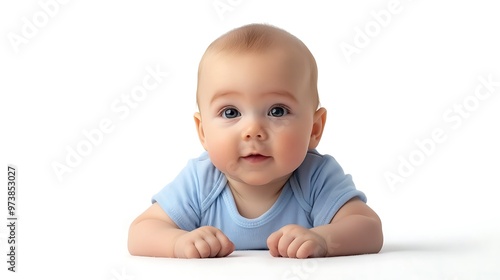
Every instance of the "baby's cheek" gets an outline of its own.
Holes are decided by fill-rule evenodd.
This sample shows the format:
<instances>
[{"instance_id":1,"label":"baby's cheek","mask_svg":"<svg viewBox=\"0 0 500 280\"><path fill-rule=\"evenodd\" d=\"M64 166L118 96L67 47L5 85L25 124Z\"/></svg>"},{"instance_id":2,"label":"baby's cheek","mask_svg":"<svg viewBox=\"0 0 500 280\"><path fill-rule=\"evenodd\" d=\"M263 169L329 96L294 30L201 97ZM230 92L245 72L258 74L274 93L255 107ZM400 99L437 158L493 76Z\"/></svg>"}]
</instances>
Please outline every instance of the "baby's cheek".
<instances>
[{"instance_id":1,"label":"baby's cheek","mask_svg":"<svg viewBox=\"0 0 500 280\"><path fill-rule=\"evenodd\" d=\"M237 166L237 161L238 157L235 157L226 143L221 143L209 148L208 152L211 160L215 167L222 172L230 175L236 172Z\"/></svg>"},{"instance_id":2,"label":"baby's cheek","mask_svg":"<svg viewBox=\"0 0 500 280\"><path fill-rule=\"evenodd\" d=\"M224 169L225 161L224 154L221 148L219 147L210 147L208 151L210 158L213 164L219 169Z\"/></svg>"},{"instance_id":3,"label":"baby's cheek","mask_svg":"<svg viewBox=\"0 0 500 280\"><path fill-rule=\"evenodd\" d=\"M304 158L307 152L308 144L308 140L304 136L299 134L295 132L283 132L280 136L280 138L275 145L279 150L280 157L282 158L282 161L292 166L296 166L300 165Z\"/></svg>"}]
</instances>

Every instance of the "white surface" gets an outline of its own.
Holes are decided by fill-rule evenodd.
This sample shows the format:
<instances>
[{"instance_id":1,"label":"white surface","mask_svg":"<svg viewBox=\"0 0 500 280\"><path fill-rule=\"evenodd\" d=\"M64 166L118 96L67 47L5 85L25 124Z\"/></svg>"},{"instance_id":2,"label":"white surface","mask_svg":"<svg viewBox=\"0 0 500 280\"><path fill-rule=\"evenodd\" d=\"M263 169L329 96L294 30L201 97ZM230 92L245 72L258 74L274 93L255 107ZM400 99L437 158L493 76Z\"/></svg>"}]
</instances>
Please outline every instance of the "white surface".
<instances>
[{"instance_id":1,"label":"white surface","mask_svg":"<svg viewBox=\"0 0 500 280\"><path fill-rule=\"evenodd\" d=\"M275 258L271 257L267 251L246 251L236 252L224 259L193 260L165 259L156 259L136 257L130 257L124 260L125 270L116 270L124 274L137 277L135 279L165 279L169 273L183 279L198 279L209 276L215 276L219 279L451 279L499 279L498 266L500 244L497 237L493 239L475 240L470 239L450 240L435 240L431 242L415 241L406 240L406 242L388 244L381 253L374 255L367 255L304 260Z\"/></svg>"},{"instance_id":2,"label":"white surface","mask_svg":"<svg viewBox=\"0 0 500 280\"><path fill-rule=\"evenodd\" d=\"M398 13L348 62L340 47L341 43L355 44L356 28L365 29L374 19L372 14L388 8L390 1L249 1L228 1L235 5L220 18L209 1L68 1L16 51L9 39L12 33L21 34L25 23L43 10L40 5L48 0L35 1L2 1L0 5L0 111L0 171L10 163L19 167L18 212L18 274L7 273L6 264L0 266L0 279L125 279L166 279L167 274L205 276L216 273L224 278L257 279L500 279L500 228L498 203L500 142L500 88L476 103L466 116L447 120L442 116L456 104L471 102L481 77L491 76L494 81L500 81L500 47L498 5L495 1L400 1ZM306 42L318 61L320 100L328 110L328 120L319 151L333 155L367 195L369 204L383 219L386 244L381 254L304 261L272 258L265 252L237 252L227 259L205 260L179 260L130 257L126 250L127 230L131 221L149 205L151 196L172 179L188 159L201 153L192 118L194 112L197 64L207 45L218 36L235 27L252 22L267 22L288 30ZM103 120L109 120L114 129L59 181L52 167L53 162L65 163L68 148L75 149L85 138L83 131L96 129ZM442 140L402 182L390 188L384 177L385 172L398 173L399 156L406 159L418 149L415 141L431 137L436 128L442 132ZM147 66L171 73L126 115L112 108L113 104L123 106L120 95L127 96L148 75ZM0 252L7 252L5 218L0 229ZM5 210L6 196L5 179L1 179L0 208ZM309 268L306 274L295 273L293 268Z\"/></svg>"}]
</instances>

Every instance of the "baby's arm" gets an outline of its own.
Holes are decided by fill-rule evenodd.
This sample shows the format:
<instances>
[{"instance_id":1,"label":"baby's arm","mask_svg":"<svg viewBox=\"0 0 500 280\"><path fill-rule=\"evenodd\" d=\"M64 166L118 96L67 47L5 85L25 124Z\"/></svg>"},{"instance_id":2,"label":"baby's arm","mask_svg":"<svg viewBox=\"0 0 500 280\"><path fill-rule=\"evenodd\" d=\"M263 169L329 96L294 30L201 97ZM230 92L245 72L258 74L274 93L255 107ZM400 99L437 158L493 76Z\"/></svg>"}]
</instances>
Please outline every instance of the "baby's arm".
<instances>
[{"instance_id":1,"label":"baby's arm","mask_svg":"<svg viewBox=\"0 0 500 280\"><path fill-rule=\"evenodd\" d=\"M207 226L201 227L189 232L180 229L163 210L156 202L143 213L133 221L129 229L128 248L130 254L141 256L189 258L223 257L228 255L234 251L234 245L218 228Z\"/></svg>"},{"instance_id":2,"label":"baby's arm","mask_svg":"<svg viewBox=\"0 0 500 280\"><path fill-rule=\"evenodd\" d=\"M271 255L276 257L278 256L296 258L321 257L375 253L379 252L383 243L383 238L381 222L377 214L363 202L356 197L345 204L337 213L329 224L309 229L296 225L288 225L270 235L267 242Z\"/></svg>"}]
</instances>

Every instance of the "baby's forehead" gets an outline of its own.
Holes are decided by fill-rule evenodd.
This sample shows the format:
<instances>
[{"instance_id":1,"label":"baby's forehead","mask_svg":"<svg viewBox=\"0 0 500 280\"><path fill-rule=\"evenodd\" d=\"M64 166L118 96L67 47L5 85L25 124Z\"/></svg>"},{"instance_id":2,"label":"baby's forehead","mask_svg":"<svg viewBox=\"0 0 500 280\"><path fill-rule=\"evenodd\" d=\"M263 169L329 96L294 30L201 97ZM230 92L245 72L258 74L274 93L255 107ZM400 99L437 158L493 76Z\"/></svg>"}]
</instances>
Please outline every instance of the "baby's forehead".
<instances>
[{"instance_id":1,"label":"baby's forehead","mask_svg":"<svg viewBox=\"0 0 500 280\"><path fill-rule=\"evenodd\" d=\"M202 104L211 104L215 97L222 93L232 93L224 96L224 101L245 99L252 95L260 100L284 100L289 97L296 102L305 98L313 100L317 99L313 91L307 89L313 87L313 82L309 74L310 70L303 58L299 59L291 52L276 49L263 52L225 53L215 53L206 59L205 65L199 76L197 94L198 105L202 99ZM277 54L273 51L282 52L281 54ZM237 73L234 77L231 73Z\"/></svg>"},{"instance_id":2,"label":"baby's forehead","mask_svg":"<svg viewBox=\"0 0 500 280\"><path fill-rule=\"evenodd\" d=\"M203 59L200 63L200 71L203 68L209 68L223 61L227 63L231 63L237 60L246 58L253 59L257 59L261 57L265 57L269 58L266 62L270 64L279 61L283 63L297 65L304 64L308 64L308 58L298 49L289 45L284 44L282 45L276 45L265 49L255 50L221 50L206 53Z\"/></svg>"},{"instance_id":3,"label":"baby's forehead","mask_svg":"<svg viewBox=\"0 0 500 280\"><path fill-rule=\"evenodd\" d=\"M198 78L198 90L206 89L205 85L228 85L235 81L231 77L233 73L245 73L237 77L244 77L244 81L238 80L244 84L252 84L256 87L263 88L276 86L290 89L303 87L315 82L309 77L312 70L305 56L297 52L294 48L285 45L283 46L274 46L266 50L237 52L221 51L209 54L205 57L204 62L200 67ZM219 77L227 77L222 79Z\"/></svg>"}]
</instances>

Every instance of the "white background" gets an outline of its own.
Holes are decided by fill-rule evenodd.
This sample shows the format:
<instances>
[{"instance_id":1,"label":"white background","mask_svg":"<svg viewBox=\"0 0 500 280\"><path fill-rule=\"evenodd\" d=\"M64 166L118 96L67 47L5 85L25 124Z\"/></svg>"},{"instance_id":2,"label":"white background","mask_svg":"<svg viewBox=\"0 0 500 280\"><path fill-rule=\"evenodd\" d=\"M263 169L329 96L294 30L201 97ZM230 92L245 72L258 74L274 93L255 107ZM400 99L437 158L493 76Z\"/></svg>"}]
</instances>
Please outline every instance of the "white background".
<instances>
[{"instance_id":1,"label":"white background","mask_svg":"<svg viewBox=\"0 0 500 280\"><path fill-rule=\"evenodd\" d=\"M0 6L0 165L5 179L7 163L18 166L18 274L7 273L7 264L2 260L0 274L12 279L51 275L55 279L117 279L116 272L127 268L131 279L152 279L133 264L126 248L127 232L130 222L150 205L151 196L172 179L188 160L202 152L194 127L197 64L207 45L217 37L233 28L250 23L269 23L285 29L300 38L310 49L318 62L320 99L328 111L328 119L319 152L332 154L353 177L358 188L367 193L369 205L377 211L383 220L386 244L380 256L394 252L473 247L474 255L443 266L444 259L400 259L387 267L402 274L377 274L388 279L411 275L427 275L411 279L488 279L500 274L497 264L500 256L498 205L500 141L500 86L495 86L491 95L474 104L474 91L481 83L479 77L500 81L499 5L494 1L399 1L397 12L382 26L375 24L374 15L387 8L390 1L212 1L69 1L65 4L43 0L39 1L3 1ZM114 128L74 167L59 180L53 168L54 161L65 165L68 151L86 139L82 131L96 130L103 119L110 119ZM141 84L149 66L170 74L125 117L112 110L112 104ZM397 174L401 158L408 159L418 148L414 141L430 138L434 129L442 129L446 140L436 145L400 183L391 188L384 176L388 171ZM473 108L459 125L444 119L443 114L466 100ZM368 41L347 59L340 44L356 46L356 37L368 27L373 32ZM0 250L6 258L8 230L3 221L0 230ZM43 3L58 3L50 7L52 13L43 23ZM213 3L229 3L230 10L218 13ZM6 209L6 185L0 192L2 209ZM39 24L25 37L27 21ZM357 270L354 258L349 269ZM313 280L319 276L311 272L308 277ZM147 265L155 259L140 260Z\"/></svg>"}]
</instances>

